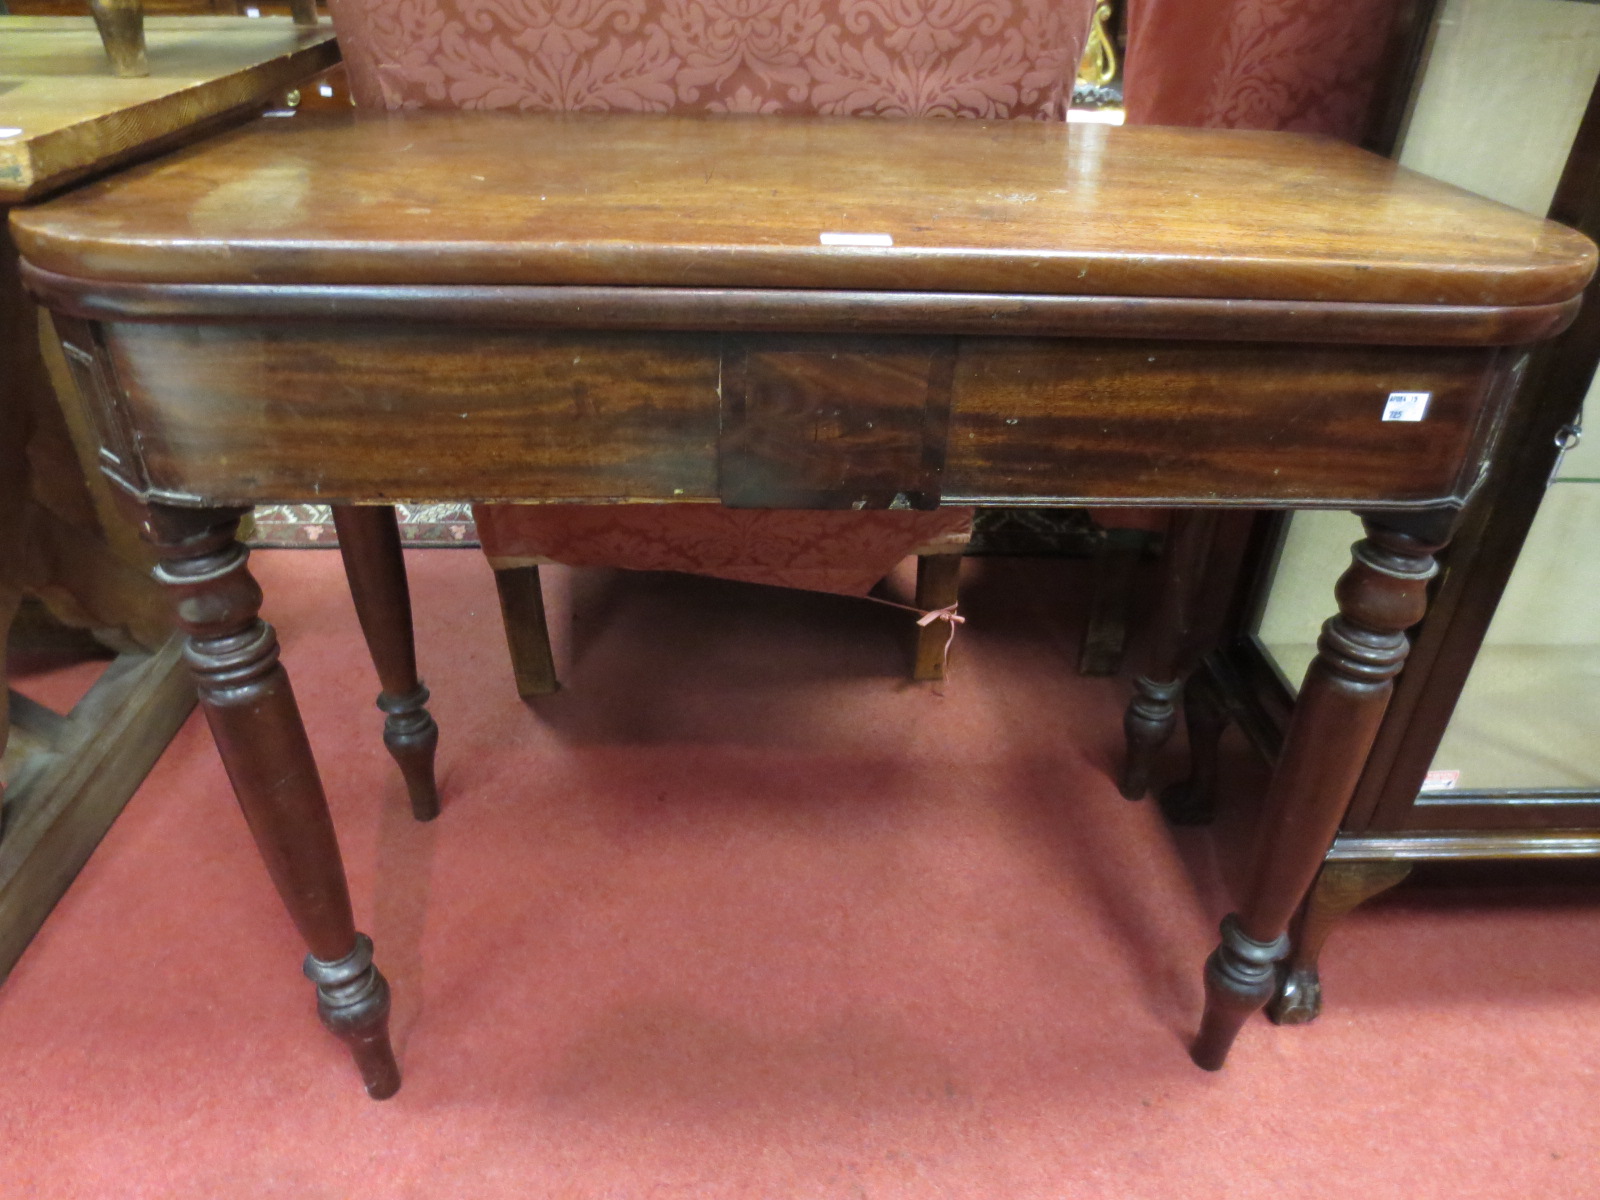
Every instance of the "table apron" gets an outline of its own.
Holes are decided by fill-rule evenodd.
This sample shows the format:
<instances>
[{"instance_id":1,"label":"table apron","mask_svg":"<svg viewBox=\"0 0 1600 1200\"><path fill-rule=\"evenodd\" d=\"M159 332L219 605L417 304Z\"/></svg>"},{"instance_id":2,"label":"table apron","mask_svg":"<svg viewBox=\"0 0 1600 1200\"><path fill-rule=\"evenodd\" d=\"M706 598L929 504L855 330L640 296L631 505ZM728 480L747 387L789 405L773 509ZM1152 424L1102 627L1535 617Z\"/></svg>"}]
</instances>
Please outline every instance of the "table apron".
<instances>
[{"instance_id":1,"label":"table apron","mask_svg":"<svg viewBox=\"0 0 1600 1200\"><path fill-rule=\"evenodd\" d=\"M58 317L70 359L97 413L106 471L142 498L194 504L397 500L702 501L764 507L875 507L963 502L1244 504L1301 507L1411 506L1461 501L1478 480L1524 354L1520 349L1215 342L1169 339L547 331L376 323L100 324ZM1393 393L1427 394L1421 419L1394 419Z\"/></svg>"}]
</instances>

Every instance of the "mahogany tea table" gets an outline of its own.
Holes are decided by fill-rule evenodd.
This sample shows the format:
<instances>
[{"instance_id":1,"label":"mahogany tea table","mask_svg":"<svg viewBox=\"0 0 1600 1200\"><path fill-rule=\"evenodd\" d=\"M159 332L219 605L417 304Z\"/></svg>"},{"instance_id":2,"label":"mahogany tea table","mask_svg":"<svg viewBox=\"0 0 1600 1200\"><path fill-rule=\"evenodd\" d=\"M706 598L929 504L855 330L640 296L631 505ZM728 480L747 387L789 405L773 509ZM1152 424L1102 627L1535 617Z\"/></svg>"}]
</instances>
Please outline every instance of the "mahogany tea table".
<instances>
[{"instance_id":1,"label":"mahogany tea table","mask_svg":"<svg viewBox=\"0 0 1600 1200\"><path fill-rule=\"evenodd\" d=\"M392 1095L400 1081L387 1036L388 987L354 924L338 847L305 733L235 527L253 503L331 502L370 533L394 501L651 502L806 508L1006 504L1355 509L1366 523L1302 690L1275 777L1251 879L1205 968L1206 1007L1193 1058L1217 1069L1244 1020L1268 999L1289 920L1311 883L1359 775L1456 513L1492 461L1498 427L1530 344L1566 326L1596 259L1586 238L1333 142L1286 134L1016 123L420 113L269 118L12 216L30 287L54 312L95 407L102 468L142 508L204 708L250 828L306 945L324 1023L350 1045L372 1096ZM431 732L403 612L366 628L395 716ZM380 565L360 576L372 602L404 593L404 573Z\"/></svg>"}]
</instances>

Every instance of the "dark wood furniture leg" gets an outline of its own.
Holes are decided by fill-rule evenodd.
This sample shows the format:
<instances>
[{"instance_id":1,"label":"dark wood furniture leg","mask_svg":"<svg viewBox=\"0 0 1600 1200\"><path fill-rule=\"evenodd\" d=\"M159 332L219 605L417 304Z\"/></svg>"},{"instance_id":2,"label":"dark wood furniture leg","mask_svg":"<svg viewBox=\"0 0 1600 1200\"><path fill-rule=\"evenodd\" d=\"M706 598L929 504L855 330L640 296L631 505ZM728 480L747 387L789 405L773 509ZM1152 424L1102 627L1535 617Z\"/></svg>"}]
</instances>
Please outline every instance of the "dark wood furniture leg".
<instances>
[{"instance_id":1,"label":"dark wood furniture leg","mask_svg":"<svg viewBox=\"0 0 1600 1200\"><path fill-rule=\"evenodd\" d=\"M439 728L425 706L430 693L417 674L411 605L397 518L393 507L336 505L332 510L340 549L356 612L382 688L376 704L386 714L383 738L386 746L402 772L415 818L424 822L438 816L439 800L434 767Z\"/></svg>"},{"instance_id":2,"label":"dark wood furniture leg","mask_svg":"<svg viewBox=\"0 0 1600 1200\"><path fill-rule=\"evenodd\" d=\"M1337 923L1359 905L1402 882L1411 872L1414 864L1405 860L1365 861L1334 861L1325 862L1297 919L1291 937L1292 951L1279 973L1277 989L1267 1008L1268 1017L1278 1025L1308 1024L1320 1014L1322 997L1318 965L1321 951Z\"/></svg>"},{"instance_id":3,"label":"dark wood furniture leg","mask_svg":"<svg viewBox=\"0 0 1600 1200\"><path fill-rule=\"evenodd\" d=\"M525 699L553 694L559 687L553 661L538 569L536 565L496 569L494 575L518 694Z\"/></svg>"},{"instance_id":4,"label":"dark wood furniture leg","mask_svg":"<svg viewBox=\"0 0 1600 1200\"><path fill-rule=\"evenodd\" d=\"M149 74L144 31L142 0L90 0L90 8L113 73L120 77L143 77Z\"/></svg>"},{"instance_id":5,"label":"dark wood furniture leg","mask_svg":"<svg viewBox=\"0 0 1600 1200\"><path fill-rule=\"evenodd\" d=\"M1183 688L1183 705L1189 752L1189 776L1161 790L1158 803L1169 824L1183 826L1209 824L1215 812L1220 742L1229 720L1222 693L1206 669L1197 669L1190 674Z\"/></svg>"},{"instance_id":6,"label":"dark wood furniture leg","mask_svg":"<svg viewBox=\"0 0 1600 1200\"><path fill-rule=\"evenodd\" d=\"M1310 888L1348 806L1409 647L1405 632L1425 616L1428 582L1438 570L1434 555L1447 541L1454 511L1365 514L1365 537L1353 547L1353 562L1335 586L1339 613L1324 624L1315 658L1299 692L1277 768L1265 800L1265 812L1243 905L1222 921L1220 944L1205 963L1205 1011L1191 1057L1203 1069L1219 1070L1243 1022L1269 1000L1275 990L1276 964L1288 952L1287 926Z\"/></svg>"},{"instance_id":7,"label":"dark wood furniture leg","mask_svg":"<svg viewBox=\"0 0 1600 1200\"><path fill-rule=\"evenodd\" d=\"M1137 569L1151 535L1144 530L1106 529L1101 531L1095 554L1095 574L1091 603L1082 638L1078 668L1080 674L1088 676L1111 676L1117 674L1122 664L1127 635L1129 612L1133 599Z\"/></svg>"},{"instance_id":8,"label":"dark wood furniture leg","mask_svg":"<svg viewBox=\"0 0 1600 1200\"><path fill-rule=\"evenodd\" d=\"M148 507L147 534L159 557L155 578L167 588L178 624L186 636L184 656L240 807L274 884L310 952L304 970L317 987L319 1015L324 1025L348 1046L372 1098L388 1098L399 1088L400 1078L388 1035L389 990L373 962L371 940L356 931L341 857L322 786L272 627L259 619L261 590L247 569L247 549L235 539L241 510L189 510L154 504Z\"/></svg>"},{"instance_id":9,"label":"dark wood furniture leg","mask_svg":"<svg viewBox=\"0 0 1600 1200\"><path fill-rule=\"evenodd\" d=\"M1198 509L1175 512L1164 556L1164 568L1149 670L1135 679L1135 694L1125 713L1126 759L1119 789L1128 800L1140 800L1148 793L1154 760L1177 726L1175 702L1200 653L1194 634L1198 592L1203 581L1218 518L1216 510Z\"/></svg>"},{"instance_id":10,"label":"dark wood furniture leg","mask_svg":"<svg viewBox=\"0 0 1600 1200\"><path fill-rule=\"evenodd\" d=\"M915 605L926 612L949 608L957 604L959 596L959 579L962 557L960 553L945 554L925 554L918 556ZM935 620L916 627L913 679L917 681L939 681L945 678L947 659L946 651L951 642L951 625L943 620Z\"/></svg>"}]
</instances>

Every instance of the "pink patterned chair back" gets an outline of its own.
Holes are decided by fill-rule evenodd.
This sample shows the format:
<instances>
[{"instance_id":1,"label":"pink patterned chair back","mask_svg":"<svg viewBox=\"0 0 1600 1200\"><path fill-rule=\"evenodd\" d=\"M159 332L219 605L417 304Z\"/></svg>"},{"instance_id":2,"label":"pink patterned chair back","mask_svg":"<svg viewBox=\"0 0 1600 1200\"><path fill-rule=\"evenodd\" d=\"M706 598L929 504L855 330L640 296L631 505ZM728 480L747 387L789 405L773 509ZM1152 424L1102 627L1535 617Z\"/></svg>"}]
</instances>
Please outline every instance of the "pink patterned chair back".
<instances>
[{"instance_id":1,"label":"pink patterned chair back","mask_svg":"<svg viewBox=\"0 0 1600 1200\"><path fill-rule=\"evenodd\" d=\"M1278 130L1325 134L1350 141L1361 139L1384 60L1388 36L1399 7L1390 0L1129 0L1125 89L1128 123Z\"/></svg>"},{"instance_id":2,"label":"pink patterned chair back","mask_svg":"<svg viewBox=\"0 0 1600 1200\"><path fill-rule=\"evenodd\" d=\"M357 103L368 106L578 111L731 112L782 114L1065 119L1092 0L331 0L330 6Z\"/></svg>"}]
</instances>

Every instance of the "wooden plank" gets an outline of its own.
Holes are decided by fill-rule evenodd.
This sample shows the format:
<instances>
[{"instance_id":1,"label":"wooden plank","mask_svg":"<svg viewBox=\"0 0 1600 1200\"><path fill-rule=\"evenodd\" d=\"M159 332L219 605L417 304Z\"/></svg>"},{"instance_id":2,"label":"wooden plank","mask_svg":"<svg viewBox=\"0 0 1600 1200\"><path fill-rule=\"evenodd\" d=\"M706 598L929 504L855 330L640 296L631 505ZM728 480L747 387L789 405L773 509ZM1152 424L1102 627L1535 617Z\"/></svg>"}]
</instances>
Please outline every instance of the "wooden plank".
<instances>
[{"instance_id":1,"label":"wooden plank","mask_svg":"<svg viewBox=\"0 0 1600 1200\"><path fill-rule=\"evenodd\" d=\"M332 26L302 27L282 19L230 17L150 17L144 24L150 74L137 78L115 77L91 18L0 16L0 90L5 96L0 126L0 203L15 203L137 154L151 154L176 136L192 136L195 128L241 108L260 105L273 94L339 61Z\"/></svg>"},{"instance_id":2,"label":"wooden plank","mask_svg":"<svg viewBox=\"0 0 1600 1200\"><path fill-rule=\"evenodd\" d=\"M0 841L0 977L7 973L194 705L195 694L181 657L182 637L175 635L155 653L121 655L55 731L55 751L34 753L5 793L6 830Z\"/></svg>"},{"instance_id":3,"label":"wooden plank","mask_svg":"<svg viewBox=\"0 0 1600 1200\"><path fill-rule=\"evenodd\" d=\"M71 735L68 731L69 719L49 708L12 689L7 696L9 716L13 737L36 750L58 752L69 742ZM7 743L7 752L13 748Z\"/></svg>"}]
</instances>

